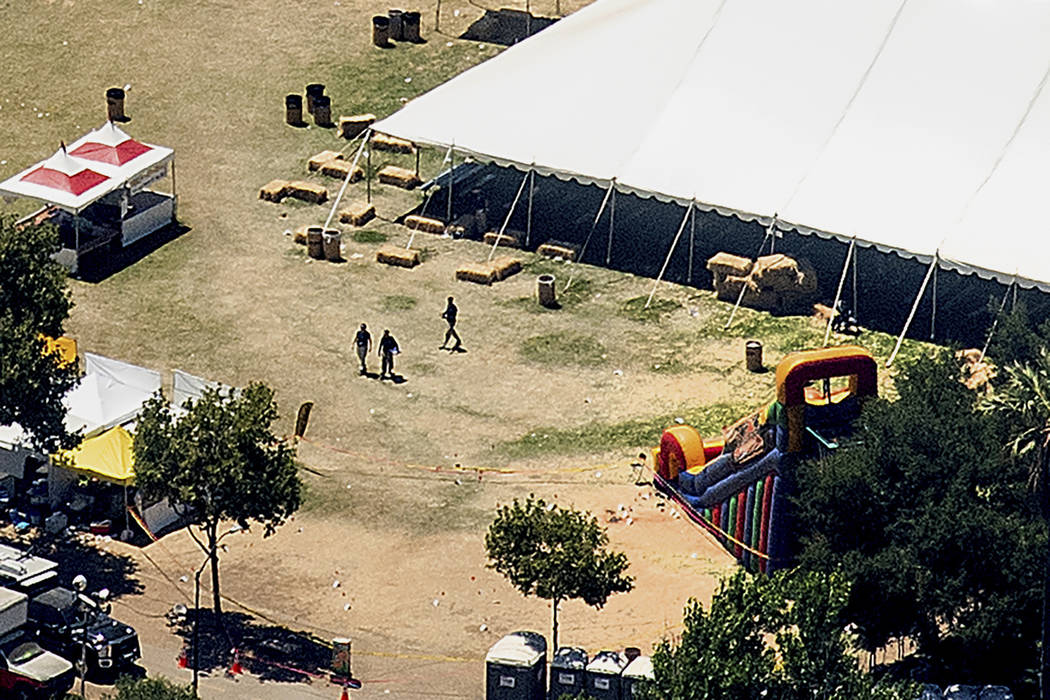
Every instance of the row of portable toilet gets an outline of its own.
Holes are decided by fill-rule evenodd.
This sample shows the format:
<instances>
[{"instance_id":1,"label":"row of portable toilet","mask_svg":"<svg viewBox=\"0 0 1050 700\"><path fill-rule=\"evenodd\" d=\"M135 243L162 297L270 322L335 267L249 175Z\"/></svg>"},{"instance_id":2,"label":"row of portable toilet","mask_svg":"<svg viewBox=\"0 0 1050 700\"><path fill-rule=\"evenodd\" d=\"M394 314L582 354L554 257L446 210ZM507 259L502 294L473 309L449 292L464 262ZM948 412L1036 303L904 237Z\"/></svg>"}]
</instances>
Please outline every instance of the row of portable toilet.
<instances>
[{"instance_id":1,"label":"row of portable toilet","mask_svg":"<svg viewBox=\"0 0 1050 700\"><path fill-rule=\"evenodd\" d=\"M521 631L506 635L491 648L486 657L486 700L556 700L564 695L576 696L583 693L597 700L633 700L635 684L653 679L653 669L650 657L642 655L635 648L626 653L611 651L600 651L591 659L585 650L573 647L560 647L551 659L549 686L547 676L547 646L545 638L538 633Z\"/></svg>"}]
</instances>

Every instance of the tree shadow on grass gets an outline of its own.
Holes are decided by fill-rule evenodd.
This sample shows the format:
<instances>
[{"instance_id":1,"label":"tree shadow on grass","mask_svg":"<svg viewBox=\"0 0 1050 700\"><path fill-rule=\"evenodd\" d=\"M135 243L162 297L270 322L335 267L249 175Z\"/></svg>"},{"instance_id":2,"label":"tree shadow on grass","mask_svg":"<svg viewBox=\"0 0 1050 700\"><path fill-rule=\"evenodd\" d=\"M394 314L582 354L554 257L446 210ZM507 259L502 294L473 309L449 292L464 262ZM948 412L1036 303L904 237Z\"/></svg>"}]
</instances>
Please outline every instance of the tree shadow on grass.
<instances>
[{"instance_id":1,"label":"tree shadow on grass","mask_svg":"<svg viewBox=\"0 0 1050 700\"><path fill-rule=\"evenodd\" d=\"M237 660L243 669L260 680L290 683L301 683L328 676L332 653L330 647L321 640L305 632L298 632L257 619L249 614L238 612L224 612L220 620L211 609L201 609L199 613L198 650L196 661L200 673L211 674L229 673L235 661L233 649L237 650ZM192 669L195 662L193 632L195 611L190 609L184 621L175 626L175 631L184 641L188 665Z\"/></svg>"},{"instance_id":2,"label":"tree shadow on grass","mask_svg":"<svg viewBox=\"0 0 1050 700\"><path fill-rule=\"evenodd\" d=\"M39 530L21 537L0 536L0 541L35 556L43 557L57 563L58 584L70 588L73 577L81 573L87 578L89 590L94 591L106 588L112 597L141 593L143 586L136 576L138 564L132 557L101 550L78 538L58 539L45 534Z\"/></svg>"}]
</instances>

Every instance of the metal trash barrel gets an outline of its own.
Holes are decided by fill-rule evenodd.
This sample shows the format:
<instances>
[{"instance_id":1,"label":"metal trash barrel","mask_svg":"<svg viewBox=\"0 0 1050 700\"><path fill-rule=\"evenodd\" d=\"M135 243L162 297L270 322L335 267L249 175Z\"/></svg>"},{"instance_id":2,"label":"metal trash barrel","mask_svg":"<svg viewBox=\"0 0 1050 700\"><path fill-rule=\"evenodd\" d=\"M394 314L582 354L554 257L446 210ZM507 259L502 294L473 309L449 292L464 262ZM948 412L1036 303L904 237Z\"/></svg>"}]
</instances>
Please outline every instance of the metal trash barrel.
<instances>
[{"instance_id":1,"label":"metal trash barrel","mask_svg":"<svg viewBox=\"0 0 1050 700\"><path fill-rule=\"evenodd\" d=\"M322 226L311 226L307 228L307 253L310 258L317 259L324 259L323 235L324 229Z\"/></svg>"},{"instance_id":2,"label":"metal trash barrel","mask_svg":"<svg viewBox=\"0 0 1050 700\"><path fill-rule=\"evenodd\" d=\"M747 370L751 372L759 372L763 371L763 358L762 360L763 347L761 342L754 340L750 340L745 343L745 360Z\"/></svg>"},{"instance_id":3,"label":"metal trash barrel","mask_svg":"<svg viewBox=\"0 0 1050 700\"><path fill-rule=\"evenodd\" d=\"M389 9L388 16L390 21L389 36L392 41L404 41L404 30L403 19L404 11L400 9Z\"/></svg>"},{"instance_id":4,"label":"metal trash barrel","mask_svg":"<svg viewBox=\"0 0 1050 700\"><path fill-rule=\"evenodd\" d=\"M317 99L324 95L325 86L322 84L308 84L306 87L306 103L307 111L310 115L314 113Z\"/></svg>"},{"instance_id":5,"label":"metal trash barrel","mask_svg":"<svg viewBox=\"0 0 1050 700\"><path fill-rule=\"evenodd\" d=\"M421 16L420 12L414 11L407 11L403 13L401 20L402 22L402 40L406 42L417 43L421 43Z\"/></svg>"},{"instance_id":6,"label":"metal trash barrel","mask_svg":"<svg viewBox=\"0 0 1050 700\"><path fill-rule=\"evenodd\" d=\"M286 113L286 123L290 125L296 126L303 123L303 99L302 95L296 94L288 94L285 99Z\"/></svg>"},{"instance_id":7,"label":"metal trash barrel","mask_svg":"<svg viewBox=\"0 0 1050 700\"><path fill-rule=\"evenodd\" d=\"M372 17L373 37L373 43L376 47L385 48L389 46L390 36L390 19L386 16L378 15Z\"/></svg>"},{"instance_id":8,"label":"metal trash barrel","mask_svg":"<svg viewBox=\"0 0 1050 700\"><path fill-rule=\"evenodd\" d=\"M332 262L337 262L342 260L341 251L341 231L338 229L331 228L323 230L322 238L324 255L325 259Z\"/></svg>"},{"instance_id":9,"label":"metal trash barrel","mask_svg":"<svg viewBox=\"0 0 1050 700\"><path fill-rule=\"evenodd\" d=\"M543 306L548 308L552 308L556 306L555 276L548 274L541 274L537 280L537 291L539 303Z\"/></svg>"},{"instance_id":10,"label":"metal trash barrel","mask_svg":"<svg viewBox=\"0 0 1050 700\"><path fill-rule=\"evenodd\" d=\"M313 114L315 123L319 126L325 127L329 127L333 125L331 115L331 100L330 96L324 95L319 95L314 98Z\"/></svg>"},{"instance_id":11,"label":"metal trash barrel","mask_svg":"<svg viewBox=\"0 0 1050 700\"><path fill-rule=\"evenodd\" d=\"M107 114L108 121L119 122L128 121L124 111L125 91L121 88L113 87L106 90Z\"/></svg>"}]
</instances>

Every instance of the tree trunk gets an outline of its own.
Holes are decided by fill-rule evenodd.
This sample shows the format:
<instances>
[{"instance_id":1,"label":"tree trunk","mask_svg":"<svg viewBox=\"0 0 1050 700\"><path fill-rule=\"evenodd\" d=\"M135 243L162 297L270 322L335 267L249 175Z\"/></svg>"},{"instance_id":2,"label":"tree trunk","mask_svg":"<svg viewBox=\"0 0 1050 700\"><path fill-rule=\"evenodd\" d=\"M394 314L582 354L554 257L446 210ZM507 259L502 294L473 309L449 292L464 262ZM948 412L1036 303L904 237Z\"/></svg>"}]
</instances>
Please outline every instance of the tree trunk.
<instances>
[{"instance_id":1,"label":"tree trunk","mask_svg":"<svg viewBox=\"0 0 1050 700\"><path fill-rule=\"evenodd\" d=\"M212 582L213 608L217 619L221 619L222 614L219 581L218 558L217 527L217 523L209 525L207 529L208 545Z\"/></svg>"},{"instance_id":2,"label":"tree trunk","mask_svg":"<svg viewBox=\"0 0 1050 700\"><path fill-rule=\"evenodd\" d=\"M551 653L556 652L558 648L558 620L557 616L560 599L554 598L556 599L552 599L552 613L553 621L552 642Z\"/></svg>"}]
</instances>

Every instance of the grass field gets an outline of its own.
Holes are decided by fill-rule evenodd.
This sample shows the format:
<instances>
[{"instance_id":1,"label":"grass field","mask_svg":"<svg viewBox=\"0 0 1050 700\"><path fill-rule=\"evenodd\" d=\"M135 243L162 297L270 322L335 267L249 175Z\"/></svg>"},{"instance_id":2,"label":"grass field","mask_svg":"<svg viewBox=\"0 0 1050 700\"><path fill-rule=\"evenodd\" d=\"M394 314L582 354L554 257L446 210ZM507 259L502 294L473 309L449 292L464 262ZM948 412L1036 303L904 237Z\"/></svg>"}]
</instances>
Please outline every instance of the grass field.
<instances>
[{"instance_id":1,"label":"grass field","mask_svg":"<svg viewBox=\"0 0 1050 700\"><path fill-rule=\"evenodd\" d=\"M525 271L490 288L454 281L455 268L489 254L481 244L416 233L426 262L413 270L378 266L373 257L380 244L405 244L411 234L392 220L421 201L420 194L374 185L379 219L344 236L346 263L311 262L284 232L326 218L327 207L261 202L256 190L274 177L310 179L336 193L339 182L306 172L306 159L319 150L346 148L331 130L285 126L282 97L312 82L326 83L335 115L370 112L380 115L500 50L456 38L483 10L471 2L442 2L442 34L434 33L432 7L424 15L424 43L379 50L370 46L370 17L388 6L363 0L317 1L30 0L0 3L6 82L0 101L0 177L6 178L103 121L105 88L128 84L129 134L176 150L180 219L189 230L138 262L97 283L72 282L75 307L67 328L82 348L163 371L177 368L238 386L257 379L274 386L282 409L281 431L288 431L299 403L316 404L301 456L308 490L304 511L274 539L234 540L224 573L228 594L276 620L311 632L350 632L372 678L395 672L387 650L412 659L433 684L430 694L413 695L407 680L388 697L476 697L481 667L426 661L426 654L477 659L498 635L512 628L547 629L549 611L541 601L525 600L485 567L481 535L495 504L531 491L602 514L620 501L636 504L636 527L612 532L613 544L628 551L639 588L601 611L567 605L563 634L591 648L629 642L646 647L677 624L686 597L707 595L728 563L714 543L665 512L633 485L629 463L678 418L713 433L773 396L772 375L745 372L743 342L761 339L768 367L789 351L820 344L824 328L811 318L777 318L742 308L727 331L722 330L731 310L707 291L661 283L648 309L652 280L598 268L557 263L522 253ZM151 560L140 565L146 593L128 599L128 611L162 612L186 590L177 580L193 548L176 536L150 548ZM397 385L358 377L350 340L362 321L377 335L389 327L404 349L396 368L406 381ZM456 295L465 354L439 351L445 328L440 316L447 295ZM557 277L560 309L545 309L535 302L536 276L546 273ZM147 642L165 650L178 644L152 616L143 616ZM885 334L863 334L858 340L884 359L893 346ZM424 179L437 174L444 154L430 150L421 159ZM353 607L330 587L336 569L354 591ZM389 162L414 167L414 157L373 153L373 169ZM553 14L554 0L535 0L533 13ZM364 200L365 184L350 186L347 200ZM564 13L580 8L587 0L564 0ZM908 342L904 353L922 352L922 345Z\"/></svg>"}]
</instances>

